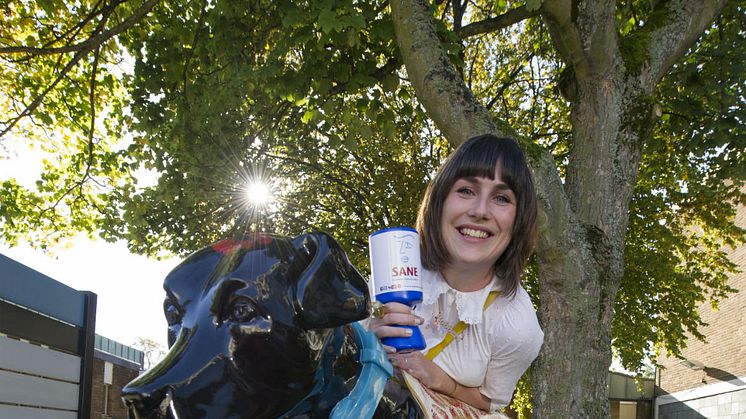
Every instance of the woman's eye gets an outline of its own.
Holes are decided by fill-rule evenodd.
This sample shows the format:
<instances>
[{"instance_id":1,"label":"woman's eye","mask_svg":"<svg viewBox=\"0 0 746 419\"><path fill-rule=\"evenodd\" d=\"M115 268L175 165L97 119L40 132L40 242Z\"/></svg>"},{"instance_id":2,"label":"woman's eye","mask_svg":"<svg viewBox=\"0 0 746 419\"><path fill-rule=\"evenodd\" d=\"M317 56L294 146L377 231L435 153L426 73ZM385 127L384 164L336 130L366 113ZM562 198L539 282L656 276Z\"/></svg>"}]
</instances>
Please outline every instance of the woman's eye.
<instances>
[{"instance_id":1,"label":"woman's eye","mask_svg":"<svg viewBox=\"0 0 746 419\"><path fill-rule=\"evenodd\" d=\"M456 192L463 195L472 195L474 194L473 190L467 187L460 187L462 188L458 188Z\"/></svg>"},{"instance_id":2,"label":"woman's eye","mask_svg":"<svg viewBox=\"0 0 746 419\"><path fill-rule=\"evenodd\" d=\"M246 322L252 319L256 314L256 312L252 304L246 300L240 299L233 302L230 311L230 320L234 322Z\"/></svg>"},{"instance_id":3,"label":"woman's eye","mask_svg":"<svg viewBox=\"0 0 746 419\"><path fill-rule=\"evenodd\" d=\"M501 195L494 197L495 202L496 202L499 204L505 204L510 203L510 200L508 198L508 197Z\"/></svg>"}]
</instances>

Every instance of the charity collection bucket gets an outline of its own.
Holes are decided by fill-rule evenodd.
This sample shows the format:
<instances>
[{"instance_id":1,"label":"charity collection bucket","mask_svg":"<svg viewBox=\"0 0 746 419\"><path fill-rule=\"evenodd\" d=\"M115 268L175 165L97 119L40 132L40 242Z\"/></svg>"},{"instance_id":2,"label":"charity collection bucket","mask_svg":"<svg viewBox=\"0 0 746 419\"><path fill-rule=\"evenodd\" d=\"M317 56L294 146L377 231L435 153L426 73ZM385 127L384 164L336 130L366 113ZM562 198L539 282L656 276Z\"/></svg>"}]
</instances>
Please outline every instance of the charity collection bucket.
<instances>
[{"instance_id":1,"label":"charity collection bucket","mask_svg":"<svg viewBox=\"0 0 746 419\"><path fill-rule=\"evenodd\" d=\"M422 271L420 255L419 238L417 231L409 227L391 227L372 233L369 237L369 246L371 266L371 293L377 302L384 304L391 302L401 303L411 307L421 302L423 297L421 279L420 275ZM425 341L418 327L405 325L396 326L412 330L412 335L408 337L388 337L381 340L384 345L392 346L399 351L421 350L425 348Z\"/></svg>"}]
</instances>

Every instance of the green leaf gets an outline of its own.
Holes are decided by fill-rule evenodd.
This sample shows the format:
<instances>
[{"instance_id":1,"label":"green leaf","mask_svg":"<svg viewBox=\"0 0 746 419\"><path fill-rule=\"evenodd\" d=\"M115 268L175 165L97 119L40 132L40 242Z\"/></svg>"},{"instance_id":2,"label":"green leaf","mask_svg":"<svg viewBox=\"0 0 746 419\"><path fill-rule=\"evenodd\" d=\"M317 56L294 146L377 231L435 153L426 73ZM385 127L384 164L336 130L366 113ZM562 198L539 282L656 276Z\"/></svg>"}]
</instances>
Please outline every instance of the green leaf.
<instances>
[{"instance_id":1,"label":"green leaf","mask_svg":"<svg viewBox=\"0 0 746 419\"><path fill-rule=\"evenodd\" d=\"M54 121L52 117L48 114L44 112L40 112L36 114L38 115L37 116L44 124L48 125L52 125Z\"/></svg>"},{"instance_id":2,"label":"green leaf","mask_svg":"<svg viewBox=\"0 0 746 419\"><path fill-rule=\"evenodd\" d=\"M541 6L543 2L543 0L526 0L525 4L526 6L526 10L530 12L538 10Z\"/></svg>"},{"instance_id":3,"label":"green leaf","mask_svg":"<svg viewBox=\"0 0 746 419\"><path fill-rule=\"evenodd\" d=\"M309 109L302 114L301 121L305 124L309 124L317 121L321 115L321 114L318 110L314 109Z\"/></svg>"},{"instance_id":4,"label":"green leaf","mask_svg":"<svg viewBox=\"0 0 746 419\"><path fill-rule=\"evenodd\" d=\"M291 28L299 26L307 18L308 12L298 7L292 6L288 6L282 19L282 26L286 28Z\"/></svg>"},{"instance_id":5,"label":"green leaf","mask_svg":"<svg viewBox=\"0 0 746 419\"><path fill-rule=\"evenodd\" d=\"M317 22L323 33L328 33L337 30L343 25L337 20L337 14L333 10L329 9L323 9L319 14Z\"/></svg>"},{"instance_id":6,"label":"green leaf","mask_svg":"<svg viewBox=\"0 0 746 419\"><path fill-rule=\"evenodd\" d=\"M392 92L396 90L399 85L399 78L396 74L390 73L385 76L381 82L383 87L387 91Z\"/></svg>"}]
</instances>

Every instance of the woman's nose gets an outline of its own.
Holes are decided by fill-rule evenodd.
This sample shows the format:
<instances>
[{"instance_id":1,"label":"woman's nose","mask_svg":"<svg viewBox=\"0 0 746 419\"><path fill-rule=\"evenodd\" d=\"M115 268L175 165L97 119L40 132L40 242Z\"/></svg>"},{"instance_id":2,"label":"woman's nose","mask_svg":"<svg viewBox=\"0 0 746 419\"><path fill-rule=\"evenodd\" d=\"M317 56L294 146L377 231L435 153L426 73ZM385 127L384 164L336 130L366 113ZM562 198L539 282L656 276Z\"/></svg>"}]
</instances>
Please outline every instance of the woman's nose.
<instances>
[{"instance_id":1,"label":"woman's nose","mask_svg":"<svg viewBox=\"0 0 746 419\"><path fill-rule=\"evenodd\" d=\"M486 199L481 199L483 198L479 197L473 201L471 207L469 208L468 215L471 217L481 219L485 218L487 215L487 203Z\"/></svg>"}]
</instances>

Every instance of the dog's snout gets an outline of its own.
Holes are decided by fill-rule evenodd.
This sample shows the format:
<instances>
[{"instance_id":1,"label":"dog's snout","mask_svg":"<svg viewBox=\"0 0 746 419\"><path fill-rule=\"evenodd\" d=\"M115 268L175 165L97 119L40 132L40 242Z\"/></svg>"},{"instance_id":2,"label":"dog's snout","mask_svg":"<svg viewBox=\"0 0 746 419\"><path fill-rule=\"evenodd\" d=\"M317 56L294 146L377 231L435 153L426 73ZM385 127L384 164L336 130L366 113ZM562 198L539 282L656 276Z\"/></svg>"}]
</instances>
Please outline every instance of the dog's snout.
<instances>
[{"instance_id":1,"label":"dog's snout","mask_svg":"<svg viewBox=\"0 0 746 419\"><path fill-rule=\"evenodd\" d=\"M128 419L179 419L173 408L173 401L172 392L168 390L151 394L146 394L131 388L125 387L122 394L122 398L128 410Z\"/></svg>"}]
</instances>

